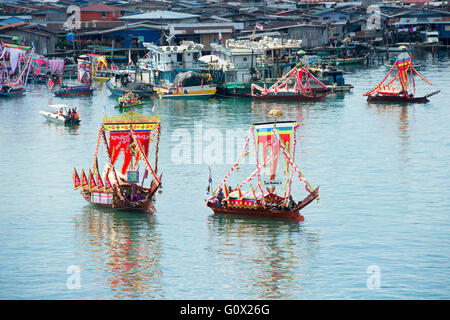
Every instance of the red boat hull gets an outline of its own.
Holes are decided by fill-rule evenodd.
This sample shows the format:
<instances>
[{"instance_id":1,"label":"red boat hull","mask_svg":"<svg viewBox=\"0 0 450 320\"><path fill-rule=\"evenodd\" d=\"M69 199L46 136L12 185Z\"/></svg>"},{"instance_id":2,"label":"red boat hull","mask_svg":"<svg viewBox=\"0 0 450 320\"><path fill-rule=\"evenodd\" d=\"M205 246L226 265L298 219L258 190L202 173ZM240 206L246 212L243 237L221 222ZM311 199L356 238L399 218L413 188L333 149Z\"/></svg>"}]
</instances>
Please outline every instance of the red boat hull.
<instances>
[{"instance_id":1,"label":"red boat hull","mask_svg":"<svg viewBox=\"0 0 450 320\"><path fill-rule=\"evenodd\" d=\"M299 221L303 221L305 217L300 214L300 210L309 204L318 197L319 187L318 187L301 201L291 210L283 210L274 209L267 207L266 208L260 207L253 208L237 207L219 206L213 202L207 202L207 206L213 210L215 214L229 214L249 216L255 217L278 218L282 218L291 219Z\"/></svg>"},{"instance_id":2,"label":"red boat hull","mask_svg":"<svg viewBox=\"0 0 450 320\"><path fill-rule=\"evenodd\" d=\"M250 209L245 208L225 207L220 207L216 204L209 202L208 201L207 206L213 210L215 214L230 214L257 217L285 218L301 221L305 219L299 212L299 210L275 210L262 208Z\"/></svg>"}]
</instances>

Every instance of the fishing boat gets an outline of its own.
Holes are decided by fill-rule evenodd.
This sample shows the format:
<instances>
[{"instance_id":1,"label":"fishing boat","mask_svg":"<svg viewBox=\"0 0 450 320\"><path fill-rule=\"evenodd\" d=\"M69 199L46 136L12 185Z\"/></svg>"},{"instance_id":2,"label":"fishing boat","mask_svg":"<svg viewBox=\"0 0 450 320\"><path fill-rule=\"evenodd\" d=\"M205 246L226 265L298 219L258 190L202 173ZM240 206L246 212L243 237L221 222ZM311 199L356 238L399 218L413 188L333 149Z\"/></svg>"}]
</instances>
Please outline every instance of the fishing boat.
<instances>
[{"instance_id":1,"label":"fishing boat","mask_svg":"<svg viewBox=\"0 0 450 320\"><path fill-rule=\"evenodd\" d=\"M49 105L49 108L53 108L55 110L49 111L40 110L40 114L48 120L56 122L67 125L75 125L80 123L81 121L79 118L77 111L76 113L76 108L73 109L66 105L62 104L56 105ZM75 112L71 111L75 109Z\"/></svg>"},{"instance_id":2,"label":"fishing boat","mask_svg":"<svg viewBox=\"0 0 450 320\"><path fill-rule=\"evenodd\" d=\"M30 47L26 46L12 44L0 43L0 97L11 97L23 94L25 91L30 69L33 54L35 50L34 46Z\"/></svg>"},{"instance_id":3,"label":"fishing boat","mask_svg":"<svg viewBox=\"0 0 450 320\"><path fill-rule=\"evenodd\" d=\"M327 88L333 92L349 92L353 87L353 85L345 83L344 74L344 70L339 70L332 66L319 66L314 68L309 66L308 70L318 79L325 85L327 86Z\"/></svg>"},{"instance_id":4,"label":"fishing boat","mask_svg":"<svg viewBox=\"0 0 450 320\"><path fill-rule=\"evenodd\" d=\"M313 189L303 175L295 161L296 136L295 132L299 125L296 121L276 121L276 117L281 115L280 110L271 110L270 114L275 116L275 122L256 123L251 126L242 151L237 160L231 167L216 189L212 188L212 178L210 173L208 188L212 193L206 201L206 205L212 209L215 214L226 214L245 215L255 217L268 217L285 218L297 220L305 220L300 211L319 196L319 187ZM240 162L254 152L256 160L256 169L234 189L226 186L232 172L238 171ZM308 194L302 201L295 202L291 194L294 175L304 184ZM248 185L252 180L256 182L256 187ZM284 169L282 174L277 173ZM247 191L243 190L247 186Z\"/></svg>"},{"instance_id":5,"label":"fishing boat","mask_svg":"<svg viewBox=\"0 0 450 320\"><path fill-rule=\"evenodd\" d=\"M416 91L414 75L418 76L429 85L433 84L424 78L414 67L412 64L412 57L408 52L403 52L398 57L391 69L382 81L372 90L363 94L363 96L367 96L367 101L372 102L382 102L405 103L424 103L429 102L428 98L440 92L439 90L420 97L415 96ZM388 80L389 76L394 72L395 69L398 73L394 75Z\"/></svg>"},{"instance_id":6,"label":"fishing boat","mask_svg":"<svg viewBox=\"0 0 450 320\"><path fill-rule=\"evenodd\" d=\"M98 133L97 143L92 170L90 168L88 178L82 168L81 173L81 179L74 167L73 173L74 189L79 189L85 200L92 204L112 209L125 209L142 211L149 214L156 211L153 202L155 194L161 187L162 174L158 176L158 149L160 137L160 120L158 115L151 116L143 115L132 110L122 115L109 117L105 116ZM98 157L102 141L105 147L106 164L100 173ZM153 166L149 158L149 152L154 146L154 158ZM120 157L122 169L116 169ZM149 175L151 181L144 185L145 180Z\"/></svg>"},{"instance_id":7,"label":"fishing boat","mask_svg":"<svg viewBox=\"0 0 450 320\"><path fill-rule=\"evenodd\" d=\"M264 88L253 83L251 93L253 98L266 100L289 101L322 101L331 91L306 68L298 65L288 72L269 88L265 86Z\"/></svg>"},{"instance_id":8,"label":"fishing boat","mask_svg":"<svg viewBox=\"0 0 450 320\"><path fill-rule=\"evenodd\" d=\"M138 95L133 94L135 93L129 92L131 93L126 93L121 97L118 98L118 105L114 106L117 108L129 108L134 107L141 106L145 103L143 98Z\"/></svg>"},{"instance_id":9,"label":"fishing boat","mask_svg":"<svg viewBox=\"0 0 450 320\"><path fill-rule=\"evenodd\" d=\"M60 86L54 84L50 78L49 81L49 89L53 89L52 91L55 96L62 97L73 96L93 94L94 89L92 86L92 61L89 61L85 56L81 56L78 60L78 81L83 84L75 85L70 84L68 85L61 84Z\"/></svg>"},{"instance_id":10,"label":"fishing boat","mask_svg":"<svg viewBox=\"0 0 450 320\"><path fill-rule=\"evenodd\" d=\"M136 80L136 70L132 69L122 69L120 70L115 70L113 77L106 81L105 85L113 96L117 96L120 97L129 92L140 95L142 97L150 97L156 94L154 90L152 85Z\"/></svg>"},{"instance_id":11,"label":"fishing boat","mask_svg":"<svg viewBox=\"0 0 450 320\"><path fill-rule=\"evenodd\" d=\"M216 94L216 85L211 83L211 75L208 73L202 73L190 71L182 72L177 74L173 83L168 87L154 87L160 98L165 99L170 99L203 98L210 98Z\"/></svg>"}]
</instances>

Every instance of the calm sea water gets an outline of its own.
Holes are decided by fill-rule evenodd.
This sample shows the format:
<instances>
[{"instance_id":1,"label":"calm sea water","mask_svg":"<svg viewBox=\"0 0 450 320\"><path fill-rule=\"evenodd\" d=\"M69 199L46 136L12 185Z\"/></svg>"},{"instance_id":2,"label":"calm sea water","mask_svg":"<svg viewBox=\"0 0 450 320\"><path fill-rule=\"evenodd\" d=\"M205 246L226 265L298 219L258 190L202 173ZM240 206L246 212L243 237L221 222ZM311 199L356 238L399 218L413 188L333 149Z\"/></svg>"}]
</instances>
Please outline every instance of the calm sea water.
<instances>
[{"instance_id":1,"label":"calm sea water","mask_svg":"<svg viewBox=\"0 0 450 320\"><path fill-rule=\"evenodd\" d=\"M420 72L433 83L432 89L419 82L418 92L426 93L440 89L441 93L431 98L431 103L404 106L396 105L369 105L361 95L382 79L388 70L383 66L371 68L360 66L348 70L345 80L355 86L352 93L330 97L326 102L297 104L253 102L249 99L220 99L180 101L151 101L138 112L150 114L154 103L161 118L162 132L159 157L164 187L155 204L158 212L152 216L130 212L116 212L99 209L86 203L72 185L72 167L88 168L92 165L98 129L105 110L108 115L119 114L113 107L116 101L101 83L93 96L77 98L55 98L48 92L45 85L30 85L24 97L0 100L0 299L114 299L118 298L169 299L449 299L450 277L450 181L449 102L450 62L447 52L438 55L422 54L416 60L425 66ZM204 161L196 162L194 149L199 141L206 147L216 146L226 154L219 140L209 140L213 132L222 134L225 142L227 130L245 132L252 121L264 121L268 111L276 106L284 112L283 119L296 119L302 124L297 133L297 162L313 186L320 185L320 203L314 202L303 210L304 222L217 216L204 204L209 165ZM55 102L77 106L82 122L78 128L69 128L47 122L38 111ZM189 133L192 152L191 163L174 161L174 152L180 144L177 134L181 132ZM229 167L225 155L223 164L211 164L213 182L216 186ZM66 272L71 265L80 269L80 289L68 289L67 282L71 275ZM306 194L302 185L298 184L292 190L298 200ZM250 174L243 166L237 176ZM193 131L202 129L202 135L195 135Z\"/></svg>"}]
</instances>

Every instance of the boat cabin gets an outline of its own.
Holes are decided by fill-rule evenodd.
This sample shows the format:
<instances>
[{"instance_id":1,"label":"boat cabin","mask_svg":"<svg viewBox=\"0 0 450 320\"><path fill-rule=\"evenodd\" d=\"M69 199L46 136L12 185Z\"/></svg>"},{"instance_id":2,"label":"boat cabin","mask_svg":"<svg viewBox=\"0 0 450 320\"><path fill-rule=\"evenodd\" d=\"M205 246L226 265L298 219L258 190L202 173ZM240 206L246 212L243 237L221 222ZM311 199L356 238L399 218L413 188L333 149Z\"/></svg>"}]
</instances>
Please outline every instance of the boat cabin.
<instances>
[{"instance_id":1,"label":"boat cabin","mask_svg":"<svg viewBox=\"0 0 450 320\"><path fill-rule=\"evenodd\" d=\"M139 64L140 73L142 74L142 82L149 83L155 85L168 85L174 81L176 74L180 72L191 71L200 72L206 68L205 63L198 59L202 56L203 45L195 43L191 41L182 41L180 45L164 46L159 46L153 43L148 43L144 42L144 45L149 51L144 59L140 59Z\"/></svg>"}]
</instances>

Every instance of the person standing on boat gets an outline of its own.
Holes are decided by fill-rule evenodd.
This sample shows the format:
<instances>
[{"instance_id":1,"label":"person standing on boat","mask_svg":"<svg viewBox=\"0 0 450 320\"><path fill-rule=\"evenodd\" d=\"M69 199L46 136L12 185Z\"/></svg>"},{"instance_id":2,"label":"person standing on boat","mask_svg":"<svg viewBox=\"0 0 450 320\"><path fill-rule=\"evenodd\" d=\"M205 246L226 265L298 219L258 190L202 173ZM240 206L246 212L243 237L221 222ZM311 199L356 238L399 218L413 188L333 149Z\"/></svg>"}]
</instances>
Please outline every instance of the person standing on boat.
<instances>
[{"instance_id":1,"label":"person standing on boat","mask_svg":"<svg viewBox=\"0 0 450 320\"><path fill-rule=\"evenodd\" d=\"M220 188L217 196L217 200L218 200L217 204L220 208L222 206L222 202L224 195L222 191L222 188Z\"/></svg>"}]
</instances>

